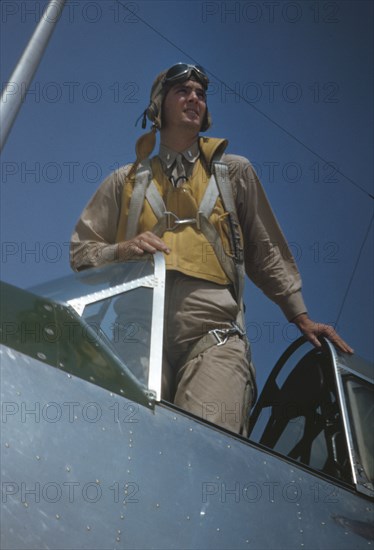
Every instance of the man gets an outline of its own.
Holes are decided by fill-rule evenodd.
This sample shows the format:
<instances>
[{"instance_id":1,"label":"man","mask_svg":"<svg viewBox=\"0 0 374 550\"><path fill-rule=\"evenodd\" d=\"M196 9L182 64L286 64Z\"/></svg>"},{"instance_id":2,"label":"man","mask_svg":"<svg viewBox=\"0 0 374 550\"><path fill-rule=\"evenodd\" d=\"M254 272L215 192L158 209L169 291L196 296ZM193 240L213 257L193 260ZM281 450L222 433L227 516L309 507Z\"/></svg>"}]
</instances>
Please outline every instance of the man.
<instances>
[{"instance_id":1,"label":"man","mask_svg":"<svg viewBox=\"0 0 374 550\"><path fill-rule=\"evenodd\" d=\"M151 102L144 114L143 128L146 114L153 124L152 131L138 139L136 162L121 169L106 179L83 212L72 237L71 264L77 270L113 261L124 261L160 251L164 253L167 267L165 313L165 332L163 370L163 397L184 409L236 432L245 434L248 414L255 395L255 376L245 335L242 299L244 271L267 296L280 306L288 320L293 322L316 347L321 346L318 337L326 336L343 352L353 353L351 349L330 326L316 323L309 319L301 292L301 282L298 270L256 175L249 162L242 157L224 154L227 140L198 137L211 126L206 97L208 78L200 66L179 63L157 76L151 91ZM156 130L160 131L160 153L149 161L148 157L154 147Z\"/></svg>"}]
</instances>

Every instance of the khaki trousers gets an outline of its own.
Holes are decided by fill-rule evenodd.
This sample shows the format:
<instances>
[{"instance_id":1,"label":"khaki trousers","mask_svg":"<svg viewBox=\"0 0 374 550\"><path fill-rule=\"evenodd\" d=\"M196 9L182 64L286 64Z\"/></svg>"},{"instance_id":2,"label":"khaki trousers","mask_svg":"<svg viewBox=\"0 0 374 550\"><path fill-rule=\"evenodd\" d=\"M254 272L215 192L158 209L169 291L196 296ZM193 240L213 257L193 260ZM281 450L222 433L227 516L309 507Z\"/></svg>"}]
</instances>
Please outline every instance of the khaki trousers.
<instances>
[{"instance_id":1,"label":"khaki trousers","mask_svg":"<svg viewBox=\"0 0 374 550\"><path fill-rule=\"evenodd\" d=\"M253 369L248 358L246 342L237 335L230 337L226 343L219 346L215 345L187 362L183 361L191 346L206 335L209 330L216 328L223 329L232 327L231 322L237 320L238 306L229 287L187 276L175 271L168 271L166 279L164 346L162 395L164 399L173 402L183 409L234 432L245 436L249 413L255 392L255 382Z\"/></svg>"}]
</instances>

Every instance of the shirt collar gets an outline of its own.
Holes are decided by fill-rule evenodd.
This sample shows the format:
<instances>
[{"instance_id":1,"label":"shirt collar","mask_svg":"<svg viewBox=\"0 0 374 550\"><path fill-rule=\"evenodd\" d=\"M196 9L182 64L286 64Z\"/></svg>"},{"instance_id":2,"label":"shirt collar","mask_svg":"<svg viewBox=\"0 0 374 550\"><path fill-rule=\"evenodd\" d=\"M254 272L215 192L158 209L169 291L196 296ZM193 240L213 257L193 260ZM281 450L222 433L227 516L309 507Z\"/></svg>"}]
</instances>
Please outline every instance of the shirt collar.
<instances>
[{"instance_id":1,"label":"shirt collar","mask_svg":"<svg viewBox=\"0 0 374 550\"><path fill-rule=\"evenodd\" d=\"M172 166L175 161L176 157L179 153L169 148L162 144L160 144L159 153L159 157L168 170ZM187 161L192 164L196 161L200 154L199 146L197 140L192 146L186 149L180 153L184 158Z\"/></svg>"}]
</instances>

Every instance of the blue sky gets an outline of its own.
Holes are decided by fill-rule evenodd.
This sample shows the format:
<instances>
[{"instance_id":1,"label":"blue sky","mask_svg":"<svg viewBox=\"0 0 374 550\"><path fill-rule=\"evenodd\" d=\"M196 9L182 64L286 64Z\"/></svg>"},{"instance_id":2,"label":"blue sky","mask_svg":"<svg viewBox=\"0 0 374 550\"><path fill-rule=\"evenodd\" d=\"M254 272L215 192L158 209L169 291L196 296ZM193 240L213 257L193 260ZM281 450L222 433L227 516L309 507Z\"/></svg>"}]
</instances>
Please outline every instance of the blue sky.
<instances>
[{"instance_id":1,"label":"blue sky","mask_svg":"<svg viewBox=\"0 0 374 550\"><path fill-rule=\"evenodd\" d=\"M80 212L106 175L118 166L134 159L134 143L143 130L134 123L147 104L150 86L156 73L178 61L197 62L205 67L212 81L207 99L214 123L207 135L229 139L228 151L246 156L253 162L301 270L305 300L313 320L338 324L339 333L364 357L373 360L373 225L367 237L373 209L373 147L373 3L369 1L311 1L240 2L160 1L118 2L111 0L68 2L3 152L1 172L1 279L24 288L70 273L67 243ZM246 287L247 321L260 387L271 367L297 334L277 308L250 283ZM1 85L7 81L47 2L1 0Z\"/></svg>"}]
</instances>

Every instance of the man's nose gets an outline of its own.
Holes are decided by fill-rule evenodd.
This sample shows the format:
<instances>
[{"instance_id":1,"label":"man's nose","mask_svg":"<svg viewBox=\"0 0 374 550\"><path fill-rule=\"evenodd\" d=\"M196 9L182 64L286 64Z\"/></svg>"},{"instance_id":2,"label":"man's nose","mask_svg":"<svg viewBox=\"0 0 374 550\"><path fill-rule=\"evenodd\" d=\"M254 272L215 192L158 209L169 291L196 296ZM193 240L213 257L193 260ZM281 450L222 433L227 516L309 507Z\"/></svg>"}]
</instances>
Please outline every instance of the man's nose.
<instances>
[{"instance_id":1,"label":"man's nose","mask_svg":"<svg viewBox=\"0 0 374 550\"><path fill-rule=\"evenodd\" d=\"M192 101L197 102L199 98L198 97L197 92L195 90L191 90L188 96L188 101Z\"/></svg>"}]
</instances>

